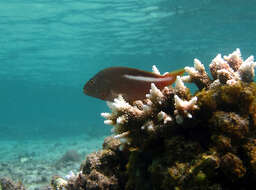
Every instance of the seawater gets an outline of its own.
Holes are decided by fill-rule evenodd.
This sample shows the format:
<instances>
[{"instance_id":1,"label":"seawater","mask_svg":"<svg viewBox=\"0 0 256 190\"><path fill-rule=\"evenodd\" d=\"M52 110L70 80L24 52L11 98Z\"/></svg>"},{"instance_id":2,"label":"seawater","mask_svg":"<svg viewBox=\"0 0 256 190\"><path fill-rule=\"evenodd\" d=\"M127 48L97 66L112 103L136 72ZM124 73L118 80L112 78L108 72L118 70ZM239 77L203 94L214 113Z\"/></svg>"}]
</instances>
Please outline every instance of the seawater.
<instances>
[{"instance_id":1,"label":"seawater","mask_svg":"<svg viewBox=\"0 0 256 190\"><path fill-rule=\"evenodd\" d=\"M219 53L226 54L231 52L237 48L241 49L244 58L256 52L255 44L256 40L256 1L232 0L135 0L38 0L31 1L24 0L1 0L0 5L0 130L1 158L11 155L15 158L15 142L22 145L19 149L26 152L35 141L39 142L44 141L48 147L47 142L57 142L64 138L70 139L85 135L87 140L77 140L77 144L97 138L103 140L104 136L110 135L110 127L104 125L100 113L109 110L104 102L84 95L82 90L85 82L101 69L112 66L127 66L151 71L152 65L156 65L162 73L187 66L192 66L195 57L201 60L207 67L211 60ZM101 140L91 144L100 146ZM7 149L10 145L14 149Z\"/></svg>"}]
</instances>

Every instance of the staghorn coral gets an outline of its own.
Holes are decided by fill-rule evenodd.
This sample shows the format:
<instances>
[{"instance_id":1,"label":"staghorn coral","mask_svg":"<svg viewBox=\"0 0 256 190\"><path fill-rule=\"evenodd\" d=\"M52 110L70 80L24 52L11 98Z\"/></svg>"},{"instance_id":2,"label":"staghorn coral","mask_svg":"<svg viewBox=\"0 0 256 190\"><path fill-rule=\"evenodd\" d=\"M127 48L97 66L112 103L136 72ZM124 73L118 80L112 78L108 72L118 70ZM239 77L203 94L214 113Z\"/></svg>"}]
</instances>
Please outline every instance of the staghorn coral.
<instances>
[{"instance_id":1,"label":"staghorn coral","mask_svg":"<svg viewBox=\"0 0 256 190\"><path fill-rule=\"evenodd\" d=\"M192 82L196 84L199 89L213 87L220 84L225 84L232 85L238 81L249 82L253 82L255 74L254 69L256 65L255 61L253 56L248 57L245 61L242 60L240 49L236 49L235 51L227 56L221 57L221 54L219 54L214 58L209 66L214 81L212 81L206 72L204 67L199 60L195 59L194 62L194 67L185 67L185 71L189 73L189 77L184 77L184 81L188 82Z\"/></svg>"},{"instance_id":2,"label":"staghorn coral","mask_svg":"<svg viewBox=\"0 0 256 190\"><path fill-rule=\"evenodd\" d=\"M253 81L255 64L252 56L244 61L241 56L240 50L238 49L229 55L222 58L219 54L211 61L210 68L212 78L206 73L205 68L199 60L194 59L194 67L184 67L189 76L177 77L175 88L166 87L161 91L152 83L150 93L142 100L138 100L131 104L125 101L120 94L113 102L107 102L113 113L101 113L105 120L104 124L113 125L114 136L104 143L104 149L87 157L86 161L81 165L81 173L73 181L69 180L67 189L104 189L149 190L153 189L162 190L168 189L173 190L213 190L250 189L256 177L256 85ZM183 82L194 82L199 89L193 96ZM153 71L159 73L154 66Z\"/></svg>"}]
</instances>

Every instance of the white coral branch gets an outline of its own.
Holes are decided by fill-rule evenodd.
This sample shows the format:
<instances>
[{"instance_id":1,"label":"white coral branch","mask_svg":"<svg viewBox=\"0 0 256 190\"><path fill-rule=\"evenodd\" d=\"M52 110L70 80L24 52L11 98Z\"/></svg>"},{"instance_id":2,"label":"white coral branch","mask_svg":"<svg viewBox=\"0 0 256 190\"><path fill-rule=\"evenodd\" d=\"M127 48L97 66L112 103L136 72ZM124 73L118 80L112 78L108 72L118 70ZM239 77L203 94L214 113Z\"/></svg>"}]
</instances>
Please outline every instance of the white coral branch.
<instances>
[{"instance_id":1,"label":"white coral branch","mask_svg":"<svg viewBox=\"0 0 256 190\"><path fill-rule=\"evenodd\" d=\"M130 131L127 131L125 132L114 136L115 139L125 138L126 137L130 134Z\"/></svg>"},{"instance_id":2,"label":"white coral branch","mask_svg":"<svg viewBox=\"0 0 256 190\"><path fill-rule=\"evenodd\" d=\"M123 115L121 116L120 116L116 119L116 123L119 125L122 125L127 122L127 120L125 116Z\"/></svg>"},{"instance_id":3,"label":"white coral branch","mask_svg":"<svg viewBox=\"0 0 256 190\"><path fill-rule=\"evenodd\" d=\"M193 67L186 67L184 68L185 72L186 72L190 75L193 76L197 74L199 72Z\"/></svg>"},{"instance_id":4,"label":"white coral branch","mask_svg":"<svg viewBox=\"0 0 256 190\"><path fill-rule=\"evenodd\" d=\"M194 110L198 108L196 104L197 100L197 97L196 96L194 97L190 100L189 101L180 99L178 95L176 95L174 96L175 102L175 108L178 110L185 110L189 111L190 110Z\"/></svg>"},{"instance_id":5,"label":"white coral branch","mask_svg":"<svg viewBox=\"0 0 256 190\"><path fill-rule=\"evenodd\" d=\"M251 56L247 58L241 65L238 70L239 76L240 74L241 80L242 80L246 82L252 82L254 78L255 74L254 67L255 69L256 63L254 62L254 58L255 57Z\"/></svg>"},{"instance_id":6,"label":"white coral branch","mask_svg":"<svg viewBox=\"0 0 256 190\"><path fill-rule=\"evenodd\" d=\"M101 116L105 118L106 119L111 119L112 114L104 112L100 114L102 115Z\"/></svg>"},{"instance_id":7,"label":"white coral branch","mask_svg":"<svg viewBox=\"0 0 256 190\"><path fill-rule=\"evenodd\" d=\"M186 101L188 100L183 100L177 95L174 96L175 104L175 110L174 112L176 116L176 121L179 125L180 124L183 122L183 118L184 116L188 118L192 118L192 114L190 112L199 108L198 107L196 104L197 102L197 98L196 96L191 99L192 100Z\"/></svg>"},{"instance_id":8,"label":"white coral branch","mask_svg":"<svg viewBox=\"0 0 256 190\"><path fill-rule=\"evenodd\" d=\"M114 122L111 120L104 120L104 124L109 125L114 125Z\"/></svg>"},{"instance_id":9,"label":"white coral branch","mask_svg":"<svg viewBox=\"0 0 256 190\"><path fill-rule=\"evenodd\" d=\"M185 67L184 70L190 75L188 76L182 77L182 81L185 82L192 82L196 84L199 89L201 89L209 86L211 81L205 70L205 68L203 64L197 59L195 57L194 62L194 67Z\"/></svg>"},{"instance_id":10,"label":"white coral branch","mask_svg":"<svg viewBox=\"0 0 256 190\"><path fill-rule=\"evenodd\" d=\"M215 57L210 65L210 69L214 78L219 80L221 84L224 84L233 85L238 81L240 80L244 82L252 82L254 79L255 73L254 69L256 65L254 61L254 57L252 56L248 57L244 62L243 59L242 60L240 49L236 49L236 50L227 56L224 56L223 59L219 53L216 57Z\"/></svg>"},{"instance_id":11,"label":"white coral branch","mask_svg":"<svg viewBox=\"0 0 256 190\"><path fill-rule=\"evenodd\" d=\"M227 56L223 55L225 56L223 56L224 60L228 61L232 59L242 59L241 54L241 52L239 48L236 49L236 50Z\"/></svg>"},{"instance_id":12,"label":"white coral branch","mask_svg":"<svg viewBox=\"0 0 256 190\"><path fill-rule=\"evenodd\" d=\"M196 70L197 71L201 73L205 72L205 68L204 65L200 62L201 61L195 58L194 61L194 67Z\"/></svg>"},{"instance_id":13,"label":"white coral branch","mask_svg":"<svg viewBox=\"0 0 256 190\"><path fill-rule=\"evenodd\" d=\"M151 83L151 87L150 92L149 94L146 94L146 97L152 101L152 102L161 104L162 99L164 96L162 92L156 87L154 83Z\"/></svg>"},{"instance_id":14,"label":"white coral branch","mask_svg":"<svg viewBox=\"0 0 256 190\"><path fill-rule=\"evenodd\" d=\"M155 66L157 65L153 65L152 68L152 72L156 74L161 75L159 69Z\"/></svg>"},{"instance_id":15,"label":"white coral branch","mask_svg":"<svg viewBox=\"0 0 256 190\"><path fill-rule=\"evenodd\" d=\"M241 65L243 61L241 55L240 49L238 47L236 50L227 56L223 56L224 60L228 62L229 66L235 71L237 71L240 66Z\"/></svg>"},{"instance_id":16,"label":"white coral branch","mask_svg":"<svg viewBox=\"0 0 256 190\"><path fill-rule=\"evenodd\" d=\"M184 83L180 76L177 76L175 84L175 88L176 90L185 91L187 88Z\"/></svg>"},{"instance_id":17,"label":"white coral branch","mask_svg":"<svg viewBox=\"0 0 256 190\"><path fill-rule=\"evenodd\" d=\"M159 112L157 116L159 121L163 121L164 125L165 124L172 121L172 117L165 113L166 112L160 111L162 112Z\"/></svg>"},{"instance_id":18,"label":"white coral branch","mask_svg":"<svg viewBox=\"0 0 256 190\"><path fill-rule=\"evenodd\" d=\"M188 74L187 76L182 76L181 79L182 81L187 83L191 82L191 78Z\"/></svg>"},{"instance_id":19,"label":"white coral branch","mask_svg":"<svg viewBox=\"0 0 256 190\"><path fill-rule=\"evenodd\" d=\"M112 111L125 110L127 110L131 108L132 106L127 102L126 102L122 96L123 95L119 95L118 97L114 99L114 102L107 102L107 103L109 107Z\"/></svg>"},{"instance_id":20,"label":"white coral branch","mask_svg":"<svg viewBox=\"0 0 256 190\"><path fill-rule=\"evenodd\" d=\"M109 125L122 125L129 121L128 115L131 116L141 116L139 115L143 114L143 110L141 110L135 105L133 106L131 105L127 102L124 99L120 94L117 98L115 98L113 102L107 102L107 104L112 111L112 113L101 113L101 116L105 118L104 124Z\"/></svg>"},{"instance_id":21,"label":"white coral branch","mask_svg":"<svg viewBox=\"0 0 256 190\"><path fill-rule=\"evenodd\" d=\"M193 76L197 75L201 73L205 73L205 68L203 64L197 59L195 57L194 62L194 67L186 67L184 68L187 73L192 76Z\"/></svg>"}]
</instances>

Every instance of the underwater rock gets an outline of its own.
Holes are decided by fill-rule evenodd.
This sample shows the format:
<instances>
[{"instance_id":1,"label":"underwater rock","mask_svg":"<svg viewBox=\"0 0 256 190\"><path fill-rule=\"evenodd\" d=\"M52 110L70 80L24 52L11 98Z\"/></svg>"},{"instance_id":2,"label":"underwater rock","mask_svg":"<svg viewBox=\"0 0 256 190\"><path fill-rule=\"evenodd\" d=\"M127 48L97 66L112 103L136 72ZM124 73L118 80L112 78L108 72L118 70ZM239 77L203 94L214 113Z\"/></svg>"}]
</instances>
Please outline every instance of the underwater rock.
<instances>
[{"instance_id":1,"label":"underwater rock","mask_svg":"<svg viewBox=\"0 0 256 190\"><path fill-rule=\"evenodd\" d=\"M15 183L11 180L7 178L0 178L0 190L25 190L25 189L21 182Z\"/></svg>"},{"instance_id":2,"label":"underwater rock","mask_svg":"<svg viewBox=\"0 0 256 190\"><path fill-rule=\"evenodd\" d=\"M118 189L118 185L117 180L114 176L108 177L101 173L96 170L92 170L88 176L86 178L86 185L85 189L89 189L87 190L94 189L102 190L104 189L108 190L109 189Z\"/></svg>"},{"instance_id":3,"label":"underwater rock","mask_svg":"<svg viewBox=\"0 0 256 190\"><path fill-rule=\"evenodd\" d=\"M210 68L212 78L206 73L205 68L199 60L194 59L194 67L185 67L188 76L177 77L176 85L173 89L170 85L160 90L153 83L148 95L142 100L137 100L132 103L128 102L120 95L112 102L107 102L112 113L101 113L105 120L104 124L113 125L114 136L106 139L102 150L88 156L81 166L81 172L68 180L64 188L70 190L100 189L151 190L214 190L249 189L255 184L256 172L256 85L253 81L255 64L252 56L244 61L241 56L240 50L238 49L226 57L219 55L211 61ZM183 82L194 82L199 90L192 95ZM159 72L155 67L154 72Z\"/></svg>"},{"instance_id":4,"label":"underwater rock","mask_svg":"<svg viewBox=\"0 0 256 190\"><path fill-rule=\"evenodd\" d=\"M75 150L70 150L66 151L64 155L60 158L59 162L76 162L80 161L81 157L81 155Z\"/></svg>"},{"instance_id":5,"label":"underwater rock","mask_svg":"<svg viewBox=\"0 0 256 190\"><path fill-rule=\"evenodd\" d=\"M66 188L68 184L67 180L65 180L59 176L53 176L52 180L51 181L52 188L57 190L61 190Z\"/></svg>"},{"instance_id":6,"label":"underwater rock","mask_svg":"<svg viewBox=\"0 0 256 190\"><path fill-rule=\"evenodd\" d=\"M52 177L52 189L56 190L63 188L67 190L111 190L124 189L124 185L126 180L125 166L127 161L128 154L119 150L121 142L117 139L112 138L114 137L107 137L103 144L103 149L91 154L87 156L85 161L81 164L80 171L78 174L69 175L68 179L64 179L59 176Z\"/></svg>"},{"instance_id":7,"label":"underwater rock","mask_svg":"<svg viewBox=\"0 0 256 190\"><path fill-rule=\"evenodd\" d=\"M73 163L79 162L81 160L81 156L76 150L70 149L72 150L67 150L62 156L61 158L57 160L54 166L56 169L60 169L64 167Z\"/></svg>"}]
</instances>

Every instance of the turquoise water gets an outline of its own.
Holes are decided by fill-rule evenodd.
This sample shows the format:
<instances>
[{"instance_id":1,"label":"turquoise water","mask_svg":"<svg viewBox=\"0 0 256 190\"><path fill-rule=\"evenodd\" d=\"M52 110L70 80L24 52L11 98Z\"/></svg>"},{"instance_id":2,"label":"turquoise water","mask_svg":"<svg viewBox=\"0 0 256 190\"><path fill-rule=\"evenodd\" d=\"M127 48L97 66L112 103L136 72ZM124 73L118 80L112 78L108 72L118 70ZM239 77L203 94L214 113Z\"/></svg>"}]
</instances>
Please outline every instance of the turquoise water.
<instances>
[{"instance_id":1,"label":"turquoise water","mask_svg":"<svg viewBox=\"0 0 256 190\"><path fill-rule=\"evenodd\" d=\"M106 67L119 65L140 68L150 71L153 64L157 65L162 72L173 70L188 65L192 65L193 58L197 57L206 64L218 53L229 53L239 46L245 58L251 54L255 54L256 27L256 1L230 0L195 0L191 1L181 0L96 0L92 1L50 0L37 0L33 1L23 0L0 1L0 83L1 87L0 100L0 137L9 139L26 138L56 138L60 136L81 134L90 131L96 134L108 134L109 128L103 126L99 113L107 110L104 102L83 95L82 90L84 83L98 71Z\"/></svg>"},{"instance_id":2,"label":"turquoise water","mask_svg":"<svg viewBox=\"0 0 256 190\"><path fill-rule=\"evenodd\" d=\"M100 113L109 110L104 102L84 95L82 89L85 82L101 69L111 66L126 66L138 68L150 71L153 64L157 65L161 72L165 72L192 65L195 57L199 59L207 66L217 53L227 54L240 47L244 58L256 52L256 21L255 0L156 0L36 0L32 1L24 0L1 0L0 5L0 159L15 160L9 164L11 169L13 163L20 163L19 168L26 168L23 164L24 159L33 160L35 169L38 165L37 158L43 160L49 157L49 167L70 147L78 150L83 156L100 147L103 137L110 134L110 127L104 125ZM10 177L22 180L25 184L40 183L23 180L27 175L18 175L15 169ZM55 170L47 173L47 177L54 174ZM1 171L5 171L5 165L0 166ZM61 175L71 169L67 168ZM48 164L43 162L42 167ZM32 171L26 170L29 175Z\"/></svg>"},{"instance_id":3,"label":"turquoise water","mask_svg":"<svg viewBox=\"0 0 256 190\"><path fill-rule=\"evenodd\" d=\"M256 1L250 0L245 2L241 0L196 0L192 1L178 0L108 0L80 1L50 0L23 1L11 0L0 2L0 82L1 86L0 101L0 137L5 139L30 138L56 138L60 136L72 136L90 131L98 135L109 134L109 128L103 126L99 113L107 110L105 102L82 95L82 87L86 81L101 69L111 66L127 66L150 70L152 65L156 64L162 72L173 70L188 65L192 65L193 58L197 57L206 64L218 53L229 53L239 46L245 58L251 54L255 54L256 27Z\"/></svg>"}]
</instances>

